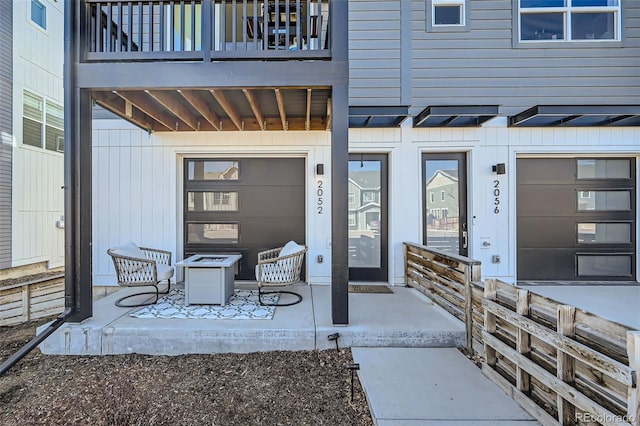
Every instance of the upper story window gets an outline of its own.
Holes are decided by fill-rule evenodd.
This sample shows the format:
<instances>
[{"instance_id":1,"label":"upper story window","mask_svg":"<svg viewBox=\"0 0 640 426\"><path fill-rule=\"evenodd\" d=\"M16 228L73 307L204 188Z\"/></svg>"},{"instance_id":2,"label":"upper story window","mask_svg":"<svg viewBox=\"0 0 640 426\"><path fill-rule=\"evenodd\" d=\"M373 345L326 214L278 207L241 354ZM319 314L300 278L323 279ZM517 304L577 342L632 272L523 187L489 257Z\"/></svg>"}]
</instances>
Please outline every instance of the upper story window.
<instances>
[{"instance_id":1,"label":"upper story window","mask_svg":"<svg viewBox=\"0 0 640 426\"><path fill-rule=\"evenodd\" d=\"M569 41L603 41L620 40L620 0L519 0L520 34L520 41L528 42Z\"/></svg>"},{"instance_id":2,"label":"upper story window","mask_svg":"<svg viewBox=\"0 0 640 426\"><path fill-rule=\"evenodd\" d=\"M465 0L432 0L432 26L462 26L465 22Z\"/></svg>"},{"instance_id":3,"label":"upper story window","mask_svg":"<svg viewBox=\"0 0 640 426\"><path fill-rule=\"evenodd\" d=\"M40 148L44 148L51 151L64 152L64 111L62 105L57 104L27 91L24 91L23 106L23 144L29 145Z\"/></svg>"},{"instance_id":4,"label":"upper story window","mask_svg":"<svg viewBox=\"0 0 640 426\"><path fill-rule=\"evenodd\" d=\"M40 1L36 0L31 0L31 6L30 11L31 21L39 25L42 29L46 29L46 8Z\"/></svg>"},{"instance_id":5,"label":"upper story window","mask_svg":"<svg viewBox=\"0 0 640 426\"><path fill-rule=\"evenodd\" d=\"M465 32L469 30L469 18L468 13L470 0L426 0L426 32Z\"/></svg>"}]
</instances>

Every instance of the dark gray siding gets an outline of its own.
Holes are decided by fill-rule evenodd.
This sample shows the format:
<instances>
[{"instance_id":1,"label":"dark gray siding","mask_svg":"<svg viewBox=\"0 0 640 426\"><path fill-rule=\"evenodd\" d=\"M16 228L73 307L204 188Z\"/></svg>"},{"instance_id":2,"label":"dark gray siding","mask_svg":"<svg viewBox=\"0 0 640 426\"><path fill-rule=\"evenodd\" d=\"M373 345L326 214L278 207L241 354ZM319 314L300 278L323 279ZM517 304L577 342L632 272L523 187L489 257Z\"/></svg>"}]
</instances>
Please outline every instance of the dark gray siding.
<instances>
[{"instance_id":1,"label":"dark gray siding","mask_svg":"<svg viewBox=\"0 0 640 426\"><path fill-rule=\"evenodd\" d=\"M349 0L349 104L353 106L370 105L400 105L402 96L401 65L401 0Z\"/></svg>"},{"instance_id":2,"label":"dark gray siding","mask_svg":"<svg viewBox=\"0 0 640 426\"><path fill-rule=\"evenodd\" d=\"M622 42L600 43L564 43L555 47L548 44L542 46L518 45L513 27L518 23L513 13L517 0L486 0L469 2L470 28L465 32L426 32L426 0L412 0L412 114L429 105L502 105L501 114L511 115L537 104L637 104L640 97L640 1L624 1Z\"/></svg>"},{"instance_id":3,"label":"dark gray siding","mask_svg":"<svg viewBox=\"0 0 640 426\"><path fill-rule=\"evenodd\" d=\"M11 235L12 231L11 212L12 176L12 104L13 100L12 67L13 54L12 45L12 22L13 18L12 7L13 1L0 1L0 88L0 145L0 269L11 267Z\"/></svg>"}]
</instances>

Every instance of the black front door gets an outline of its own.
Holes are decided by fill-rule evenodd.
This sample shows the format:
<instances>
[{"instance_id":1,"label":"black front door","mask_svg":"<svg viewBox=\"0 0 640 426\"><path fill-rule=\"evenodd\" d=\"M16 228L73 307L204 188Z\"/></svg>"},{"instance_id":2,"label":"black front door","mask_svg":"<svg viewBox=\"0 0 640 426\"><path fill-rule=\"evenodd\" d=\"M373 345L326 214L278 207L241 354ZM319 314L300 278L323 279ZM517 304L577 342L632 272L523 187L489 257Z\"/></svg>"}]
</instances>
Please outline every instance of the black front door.
<instances>
[{"instance_id":1,"label":"black front door","mask_svg":"<svg viewBox=\"0 0 640 426\"><path fill-rule=\"evenodd\" d=\"M349 253L349 280L358 281L388 281L387 254L388 239L387 188L387 156L383 154L350 154L349 160L348 203Z\"/></svg>"},{"instance_id":2,"label":"black front door","mask_svg":"<svg viewBox=\"0 0 640 426\"><path fill-rule=\"evenodd\" d=\"M301 158L240 158L236 159L184 159L184 257L197 253L238 253L242 255L236 278L242 280L255 280L254 270L259 251L282 246L290 239L305 245L305 160Z\"/></svg>"},{"instance_id":3,"label":"black front door","mask_svg":"<svg viewBox=\"0 0 640 426\"><path fill-rule=\"evenodd\" d=\"M466 199L466 153L425 153L422 157L422 165L423 183L422 187L423 199L423 244L429 247L460 255L468 256L467 204Z\"/></svg>"}]
</instances>

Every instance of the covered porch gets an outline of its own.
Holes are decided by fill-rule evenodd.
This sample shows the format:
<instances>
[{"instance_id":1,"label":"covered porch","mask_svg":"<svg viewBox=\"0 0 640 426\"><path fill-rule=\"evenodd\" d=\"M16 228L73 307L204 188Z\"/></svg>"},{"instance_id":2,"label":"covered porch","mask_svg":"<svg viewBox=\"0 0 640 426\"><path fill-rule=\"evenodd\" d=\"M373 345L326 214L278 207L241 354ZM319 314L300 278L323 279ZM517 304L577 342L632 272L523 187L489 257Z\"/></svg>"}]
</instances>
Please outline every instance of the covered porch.
<instances>
[{"instance_id":1,"label":"covered porch","mask_svg":"<svg viewBox=\"0 0 640 426\"><path fill-rule=\"evenodd\" d=\"M65 21L65 218L66 321L81 323L84 342L90 342L93 335L89 325L107 315L106 324L112 324L120 315L112 315L93 302L94 267L99 256L93 249L101 242L96 238L93 215L98 216L95 200L96 186L104 183L107 191L111 182L93 173L99 162L92 129L92 107L96 104L143 130L153 140L145 146L156 146L156 140L166 141L173 135L202 135L209 139L206 147L198 147L196 142L174 154L176 159L188 154L199 156L216 151L211 140L224 135L253 133L251 140L261 140L249 148L263 155L271 142L264 135L268 130L284 138L294 132L319 131L330 138L329 158L321 162L330 165L331 200L325 216L331 216L330 233L330 300L325 308L334 325L349 323L347 288L348 281L347 200L348 132L348 91L347 2L299 0L253 1L156 1L132 2L86 0L66 5ZM181 179L172 166L153 169L157 176L174 178L168 185L178 185ZM280 155L306 156L295 148L306 138L299 136L295 144L280 148ZM161 246L175 253L176 259L184 258L178 237L175 245L161 241ZM180 215L180 203L165 203L169 216ZM131 210L131 200L120 209L123 219ZM166 235L172 235L177 222L163 228ZM123 154L115 163L127 162L131 155ZM143 241L151 238L148 232L138 238ZM144 189L159 186L157 179ZM145 217L149 210L143 210L140 217ZM236 151L223 156L237 155Z\"/></svg>"},{"instance_id":2,"label":"covered porch","mask_svg":"<svg viewBox=\"0 0 640 426\"><path fill-rule=\"evenodd\" d=\"M291 288L303 296L303 301L297 305L276 308L272 319L206 319L140 318L132 317L131 313L142 308L121 308L114 305L115 299L136 289L125 288L94 303L93 317L81 323L68 323L61 327L39 347L44 354L85 355L104 355L134 353L173 355L192 353L245 353L258 351L331 349L336 347L336 342L328 337L338 332L337 347L463 347L465 340L465 326L414 288L391 287L392 293L385 294L369 293L349 293L350 319L348 326L334 326L331 317L331 287L326 285L308 285L300 282ZM236 282L236 288L256 289L256 283Z\"/></svg>"}]
</instances>

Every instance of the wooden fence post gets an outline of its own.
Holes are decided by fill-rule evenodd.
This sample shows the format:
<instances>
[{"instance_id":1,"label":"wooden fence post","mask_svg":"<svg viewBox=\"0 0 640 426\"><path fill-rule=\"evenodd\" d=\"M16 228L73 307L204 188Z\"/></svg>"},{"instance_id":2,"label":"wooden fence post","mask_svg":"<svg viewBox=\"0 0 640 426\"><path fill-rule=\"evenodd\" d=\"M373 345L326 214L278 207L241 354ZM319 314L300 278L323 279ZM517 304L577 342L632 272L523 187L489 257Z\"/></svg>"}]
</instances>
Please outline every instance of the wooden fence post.
<instances>
[{"instance_id":1,"label":"wooden fence post","mask_svg":"<svg viewBox=\"0 0 640 426\"><path fill-rule=\"evenodd\" d=\"M570 337L575 337L575 307L567 305L557 305L557 332L565 336ZM557 377L572 386L575 381L575 361L573 357L563 352L558 347L557 352ZM558 418L559 422L564 425L574 424L576 420L575 415L575 408L572 404L565 400L557 394Z\"/></svg>"},{"instance_id":2,"label":"wooden fence post","mask_svg":"<svg viewBox=\"0 0 640 426\"><path fill-rule=\"evenodd\" d=\"M408 254L408 245L405 243L403 243L404 263L404 267L405 287L409 285L408 271L409 273Z\"/></svg>"},{"instance_id":3,"label":"wooden fence post","mask_svg":"<svg viewBox=\"0 0 640 426\"><path fill-rule=\"evenodd\" d=\"M640 426L640 393L639 389L640 371L640 331L627 331L627 352L629 359L629 366L635 370L635 382L632 386L628 386L627 421L634 426Z\"/></svg>"},{"instance_id":4,"label":"wooden fence post","mask_svg":"<svg viewBox=\"0 0 640 426\"><path fill-rule=\"evenodd\" d=\"M487 300L495 301L497 297L496 279L489 279L485 281L484 296ZM490 334L495 334L496 330L496 319L494 314L485 309L484 316L484 329ZM496 364L496 352L494 348L490 346L485 341L484 348L486 364L493 368Z\"/></svg>"},{"instance_id":5,"label":"wooden fence post","mask_svg":"<svg viewBox=\"0 0 640 426\"><path fill-rule=\"evenodd\" d=\"M530 339L530 335L520 327L517 327L516 342L516 350L521 354L525 355L529 354L531 350ZM518 314L526 317L529 315L529 290L520 289L517 294L516 311ZM527 393L530 389L530 375L518 365L516 370L516 385L518 390Z\"/></svg>"},{"instance_id":6,"label":"wooden fence post","mask_svg":"<svg viewBox=\"0 0 640 426\"><path fill-rule=\"evenodd\" d=\"M464 284L465 292L465 323L466 331L467 349L469 354L473 354L473 310L472 312L473 305L472 300L471 275L470 266L466 264L465 271L465 280Z\"/></svg>"},{"instance_id":7,"label":"wooden fence post","mask_svg":"<svg viewBox=\"0 0 640 426\"><path fill-rule=\"evenodd\" d=\"M23 322L26 322L30 320L31 306L30 294L31 292L30 285L24 285L22 288L22 313L21 317Z\"/></svg>"}]
</instances>

